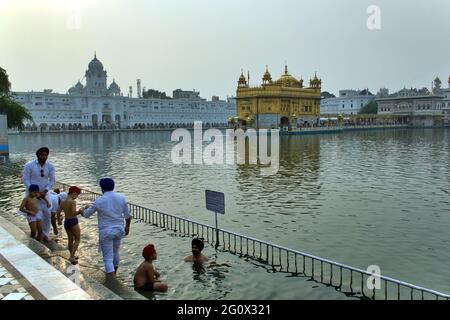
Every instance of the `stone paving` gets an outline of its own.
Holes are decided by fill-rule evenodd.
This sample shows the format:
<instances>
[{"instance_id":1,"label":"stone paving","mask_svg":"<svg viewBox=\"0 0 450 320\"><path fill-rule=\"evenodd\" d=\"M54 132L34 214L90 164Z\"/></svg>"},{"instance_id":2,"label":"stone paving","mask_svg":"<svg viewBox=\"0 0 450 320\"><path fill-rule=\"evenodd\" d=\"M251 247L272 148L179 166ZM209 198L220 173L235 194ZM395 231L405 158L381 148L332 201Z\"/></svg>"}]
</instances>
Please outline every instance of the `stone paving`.
<instances>
[{"instance_id":1,"label":"stone paving","mask_svg":"<svg viewBox=\"0 0 450 320\"><path fill-rule=\"evenodd\" d=\"M42 257L25 245L15 237L19 233L19 239L24 236L28 245L35 244L41 245L34 240L30 239L22 232L13 225L0 217L0 262L3 274L0 280L0 288L3 299L21 299L30 296L35 300L91 300L92 298L82 289L50 264L45 261Z\"/></svg>"},{"instance_id":2,"label":"stone paving","mask_svg":"<svg viewBox=\"0 0 450 320\"><path fill-rule=\"evenodd\" d=\"M34 300L30 293L20 284L16 277L13 276L11 272L8 271L0 261L0 300Z\"/></svg>"}]
</instances>

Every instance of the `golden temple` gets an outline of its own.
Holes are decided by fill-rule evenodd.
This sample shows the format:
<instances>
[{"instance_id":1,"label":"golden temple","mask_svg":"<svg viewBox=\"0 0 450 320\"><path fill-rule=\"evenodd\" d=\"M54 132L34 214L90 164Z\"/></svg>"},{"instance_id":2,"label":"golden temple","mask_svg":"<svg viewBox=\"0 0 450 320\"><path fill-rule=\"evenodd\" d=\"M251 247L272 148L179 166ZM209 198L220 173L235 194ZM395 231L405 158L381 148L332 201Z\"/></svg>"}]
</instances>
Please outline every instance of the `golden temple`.
<instances>
[{"instance_id":1,"label":"golden temple","mask_svg":"<svg viewBox=\"0 0 450 320\"><path fill-rule=\"evenodd\" d=\"M249 76L245 77L242 71L238 81L236 100L237 116L230 120L236 124L258 128L289 128L310 125L319 121L320 113L321 81L316 74L309 82L309 87L304 87L302 78L299 80L289 74L287 64L283 73L277 80L273 81L267 66L260 86L251 87L248 81Z\"/></svg>"}]
</instances>

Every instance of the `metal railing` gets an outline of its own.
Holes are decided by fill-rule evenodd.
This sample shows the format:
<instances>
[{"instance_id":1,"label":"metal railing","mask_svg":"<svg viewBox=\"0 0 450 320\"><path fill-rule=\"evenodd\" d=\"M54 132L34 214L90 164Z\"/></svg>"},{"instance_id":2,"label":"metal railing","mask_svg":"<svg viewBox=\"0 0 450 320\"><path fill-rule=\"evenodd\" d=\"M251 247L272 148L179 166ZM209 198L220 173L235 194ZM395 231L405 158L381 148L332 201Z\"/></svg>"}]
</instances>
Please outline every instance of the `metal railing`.
<instances>
[{"instance_id":1,"label":"metal railing","mask_svg":"<svg viewBox=\"0 0 450 320\"><path fill-rule=\"evenodd\" d=\"M399 299L418 300L431 299L438 300L442 299L449 300L450 295L391 278L383 275L376 275L364 270L278 245L223 229L217 231L215 227L186 218L164 213L134 204L128 203L129 208L133 218L146 222L152 225L193 237L200 237L220 250L229 252L243 257L252 259L262 264L269 266L274 270L308 278L316 282L333 287L337 290L349 296L353 296L363 299ZM83 189L80 198L93 201L101 195L92 191ZM58 182L59 187L68 188L67 184ZM368 282L373 284L378 282L378 289L375 285L369 286Z\"/></svg>"}]
</instances>

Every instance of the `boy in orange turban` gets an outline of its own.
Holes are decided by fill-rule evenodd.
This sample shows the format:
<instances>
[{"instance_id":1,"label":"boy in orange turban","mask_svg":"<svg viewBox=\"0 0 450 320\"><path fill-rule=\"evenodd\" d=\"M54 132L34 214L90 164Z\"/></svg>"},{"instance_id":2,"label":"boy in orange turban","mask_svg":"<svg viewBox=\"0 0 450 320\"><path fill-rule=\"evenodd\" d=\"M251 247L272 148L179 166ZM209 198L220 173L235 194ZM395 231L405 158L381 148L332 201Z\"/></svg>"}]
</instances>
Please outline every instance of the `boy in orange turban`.
<instances>
[{"instance_id":1,"label":"boy in orange turban","mask_svg":"<svg viewBox=\"0 0 450 320\"><path fill-rule=\"evenodd\" d=\"M78 220L77 215L80 214L80 210L77 211L76 206L76 200L81 192L81 189L76 186L71 186L68 191L68 195L67 199L61 202L59 207L56 213L58 217L63 210L64 212L64 227L66 231L68 238L68 249L70 253L69 261L74 265L78 263L76 254L80 241L80 229Z\"/></svg>"},{"instance_id":2,"label":"boy in orange turban","mask_svg":"<svg viewBox=\"0 0 450 320\"><path fill-rule=\"evenodd\" d=\"M168 288L166 284L157 280L160 274L156 271L152 263L157 257L155 246L152 244L148 244L143 250L142 254L145 260L141 264L136 271L134 278L134 287L136 291L158 291L165 292Z\"/></svg>"}]
</instances>

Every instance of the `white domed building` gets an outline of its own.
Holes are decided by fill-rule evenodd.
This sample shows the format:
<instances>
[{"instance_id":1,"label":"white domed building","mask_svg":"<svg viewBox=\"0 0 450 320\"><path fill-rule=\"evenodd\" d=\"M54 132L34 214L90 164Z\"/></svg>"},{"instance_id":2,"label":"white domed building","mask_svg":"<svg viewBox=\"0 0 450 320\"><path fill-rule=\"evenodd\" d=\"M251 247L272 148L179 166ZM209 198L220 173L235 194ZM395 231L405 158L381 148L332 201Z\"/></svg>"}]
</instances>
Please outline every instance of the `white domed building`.
<instances>
[{"instance_id":1,"label":"white domed building","mask_svg":"<svg viewBox=\"0 0 450 320\"><path fill-rule=\"evenodd\" d=\"M206 123L217 123L226 124L229 118L235 114L235 99L224 101L216 98L210 101L199 97L199 93L184 95L180 95L181 90L175 90L176 94L175 99L141 98L140 92L137 97L132 97L131 92L125 97L115 79L108 86L107 79L107 73L102 63L95 54L93 59L89 63L84 78L69 89L66 94L54 93L50 88L43 91L15 92L15 100L29 110L36 126L49 128L74 127L95 128L104 127L125 128L137 125L145 125L190 124L197 120ZM185 98L176 98L181 96Z\"/></svg>"}]
</instances>

